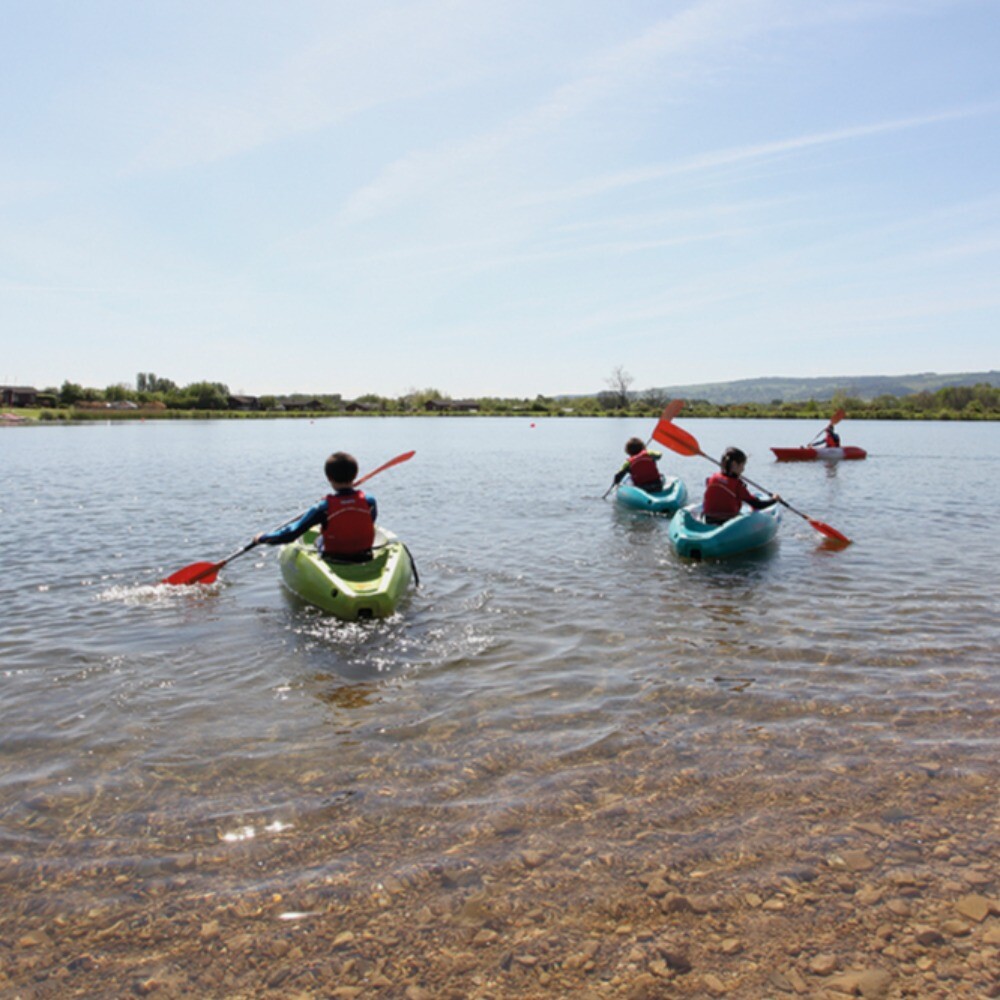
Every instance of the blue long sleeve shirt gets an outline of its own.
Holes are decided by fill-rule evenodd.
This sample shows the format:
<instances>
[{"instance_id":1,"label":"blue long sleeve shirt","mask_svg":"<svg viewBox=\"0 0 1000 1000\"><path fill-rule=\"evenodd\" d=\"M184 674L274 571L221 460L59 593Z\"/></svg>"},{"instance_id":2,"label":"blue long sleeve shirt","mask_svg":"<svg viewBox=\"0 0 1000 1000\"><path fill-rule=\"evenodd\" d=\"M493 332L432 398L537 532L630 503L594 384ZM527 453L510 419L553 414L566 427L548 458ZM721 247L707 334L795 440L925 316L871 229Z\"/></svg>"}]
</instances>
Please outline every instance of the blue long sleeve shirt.
<instances>
[{"instance_id":1,"label":"blue long sleeve shirt","mask_svg":"<svg viewBox=\"0 0 1000 1000\"><path fill-rule=\"evenodd\" d=\"M293 521L261 536L258 543L271 545L286 544L293 541L311 528L317 526L325 529L327 513L327 501L324 497ZM371 511L372 521L376 521L378 512L377 503L374 497L366 495L366 500ZM355 491L349 489L337 491L338 495L347 495Z\"/></svg>"}]
</instances>

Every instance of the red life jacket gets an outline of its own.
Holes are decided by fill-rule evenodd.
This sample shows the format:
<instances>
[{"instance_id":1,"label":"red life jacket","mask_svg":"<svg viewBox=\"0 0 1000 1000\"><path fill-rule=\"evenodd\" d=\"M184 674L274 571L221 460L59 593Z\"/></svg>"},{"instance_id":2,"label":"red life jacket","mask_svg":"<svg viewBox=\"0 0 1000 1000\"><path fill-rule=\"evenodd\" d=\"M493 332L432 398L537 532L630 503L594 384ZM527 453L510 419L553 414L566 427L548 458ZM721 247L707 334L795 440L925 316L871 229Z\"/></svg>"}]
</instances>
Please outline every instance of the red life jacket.
<instances>
[{"instance_id":1,"label":"red life jacket","mask_svg":"<svg viewBox=\"0 0 1000 1000\"><path fill-rule=\"evenodd\" d=\"M739 478L727 476L720 471L707 478L702 510L707 518L720 519L727 519L740 513L742 503L746 498L748 491Z\"/></svg>"},{"instance_id":2,"label":"red life jacket","mask_svg":"<svg viewBox=\"0 0 1000 1000\"><path fill-rule=\"evenodd\" d=\"M645 449L639 453L629 458L629 473L634 485L641 488L645 485L659 486L661 482L661 477L655 461Z\"/></svg>"},{"instance_id":3,"label":"red life jacket","mask_svg":"<svg viewBox=\"0 0 1000 1000\"><path fill-rule=\"evenodd\" d=\"M825 447L832 448L840 446L840 438L835 432L828 428L824 433L825 435Z\"/></svg>"},{"instance_id":4,"label":"red life jacket","mask_svg":"<svg viewBox=\"0 0 1000 1000\"><path fill-rule=\"evenodd\" d=\"M349 493L327 495L327 507L326 522L323 532L323 551L326 556L359 556L371 548L375 537L375 529L370 507L363 492L355 490Z\"/></svg>"}]
</instances>

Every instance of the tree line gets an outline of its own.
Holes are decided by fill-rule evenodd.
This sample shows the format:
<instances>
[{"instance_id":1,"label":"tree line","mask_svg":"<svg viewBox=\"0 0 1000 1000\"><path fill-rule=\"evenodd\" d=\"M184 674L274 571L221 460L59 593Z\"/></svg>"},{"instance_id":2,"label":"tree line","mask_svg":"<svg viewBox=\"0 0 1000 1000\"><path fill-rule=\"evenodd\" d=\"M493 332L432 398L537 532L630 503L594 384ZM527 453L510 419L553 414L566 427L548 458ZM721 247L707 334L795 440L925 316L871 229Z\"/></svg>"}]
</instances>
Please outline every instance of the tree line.
<instances>
[{"instance_id":1,"label":"tree line","mask_svg":"<svg viewBox=\"0 0 1000 1000\"><path fill-rule=\"evenodd\" d=\"M436 389L411 390L398 398L369 393L347 401L339 394L234 396L224 382L200 381L182 386L152 373L138 373L134 387L123 382L100 389L65 381L60 388L51 388L39 393L39 406L62 414L51 413L53 418L76 411L137 408L164 411L177 415L210 412L217 415L251 411L262 416L295 413L359 413L395 415L433 412L494 415L607 416L655 417L671 399L660 390L631 391L631 378L622 368L616 368L605 391L579 396L536 396L532 398L481 397L456 401ZM832 399L789 402L775 399L768 403L740 403L718 404L702 399L687 399L684 412L689 417L822 418L840 407L853 419L1000 419L1000 388L987 384L969 386L953 386L901 396L882 395L868 400L836 393Z\"/></svg>"}]
</instances>

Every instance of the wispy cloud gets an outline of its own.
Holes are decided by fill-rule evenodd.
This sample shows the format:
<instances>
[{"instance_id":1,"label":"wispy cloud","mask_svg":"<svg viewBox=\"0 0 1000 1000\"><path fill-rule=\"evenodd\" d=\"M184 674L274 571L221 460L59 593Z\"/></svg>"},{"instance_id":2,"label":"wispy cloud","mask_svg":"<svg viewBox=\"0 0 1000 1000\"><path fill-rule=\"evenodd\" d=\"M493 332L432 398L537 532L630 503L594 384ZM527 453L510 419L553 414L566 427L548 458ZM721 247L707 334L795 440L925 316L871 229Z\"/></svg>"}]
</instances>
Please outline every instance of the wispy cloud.
<instances>
[{"instance_id":1,"label":"wispy cloud","mask_svg":"<svg viewBox=\"0 0 1000 1000\"><path fill-rule=\"evenodd\" d=\"M671 164L651 165L589 179L578 184L539 194L524 200L523 204L529 205L591 198L626 187L655 181L672 176L756 163L827 146L860 140L883 134L928 127L958 120L998 114L1000 104L992 103L929 114L849 127L705 153Z\"/></svg>"},{"instance_id":2,"label":"wispy cloud","mask_svg":"<svg viewBox=\"0 0 1000 1000\"><path fill-rule=\"evenodd\" d=\"M564 123L581 117L598 103L644 82L652 72L668 63L675 76L703 72L693 60L774 27L768 14L785 5L771 0L702 0L660 21L625 42L593 55L577 74L534 105L500 124L467 139L435 148L413 151L385 168L377 178L354 193L344 207L343 218L354 222L386 211L436 186L452 183L458 178L473 176L503 152L532 138L549 135Z\"/></svg>"},{"instance_id":3,"label":"wispy cloud","mask_svg":"<svg viewBox=\"0 0 1000 1000\"><path fill-rule=\"evenodd\" d=\"M168 78L147 86L140 99L163 125L145 143L125 169L127 173L175 170L219 161L308 132L324 129L381 107L460 88L487 72L470 56L477 38L490 31L499 15L452 0L425 0L419 3L385 9L359 7L346 20L344 11L332 9L314 25L312 35L268 49L269 62L238 66L229 77L221 72L182 82Z\"/></svg>"}]
</instances>

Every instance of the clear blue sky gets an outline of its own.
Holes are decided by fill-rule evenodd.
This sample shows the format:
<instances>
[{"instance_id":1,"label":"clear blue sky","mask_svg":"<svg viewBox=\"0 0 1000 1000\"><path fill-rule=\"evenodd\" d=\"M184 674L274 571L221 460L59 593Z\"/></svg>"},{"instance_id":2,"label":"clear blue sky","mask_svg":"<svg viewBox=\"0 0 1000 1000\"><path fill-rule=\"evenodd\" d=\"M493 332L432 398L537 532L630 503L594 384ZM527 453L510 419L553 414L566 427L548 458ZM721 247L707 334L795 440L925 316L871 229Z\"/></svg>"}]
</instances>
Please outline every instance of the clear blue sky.
<instances>
[{"instance_id":1,"label":"clear blue sky","mask_svg":"<svg viewBox=\"0 0 1000 1000\"><path fill-rule=\"evenodd\" d=\"M0 0L0 382L44 386L68 379L99 388L151 371L182 384L206 378L245 392L402 393L432 387L456 397L599 391L618 365L634 375L633 389L749 377L966 371L1000 367L1000 4L995 0L426 0L419 2L168 0Z\"/></svg>"}]
</instances>

